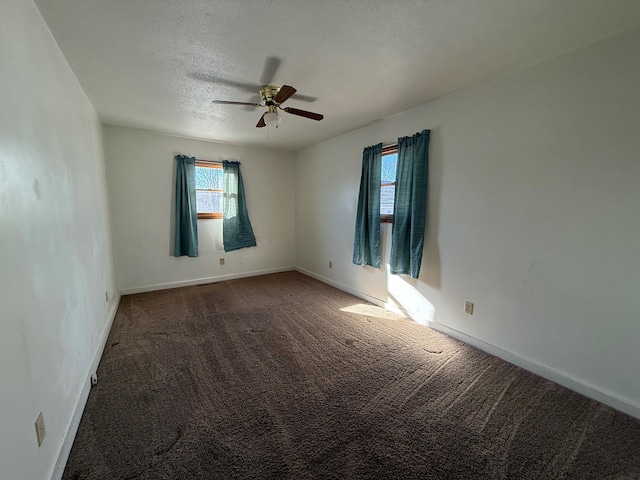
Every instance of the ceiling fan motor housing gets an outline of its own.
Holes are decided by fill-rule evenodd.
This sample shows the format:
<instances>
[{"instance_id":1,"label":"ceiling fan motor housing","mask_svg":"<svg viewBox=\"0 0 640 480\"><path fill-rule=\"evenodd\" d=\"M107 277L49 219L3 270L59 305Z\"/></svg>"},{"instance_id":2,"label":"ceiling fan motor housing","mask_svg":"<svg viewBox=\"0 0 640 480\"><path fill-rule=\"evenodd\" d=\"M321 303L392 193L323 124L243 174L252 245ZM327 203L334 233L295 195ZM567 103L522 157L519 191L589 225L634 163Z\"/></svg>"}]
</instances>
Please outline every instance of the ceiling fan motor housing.
<instances>
[{"instance_id":1,"label":"ceiling fan motor housing","mask_svg":"<svg viewBox=\"0 0 640 480\"><path fill-rule=\"evenodd\" d=\"M280 90L281 87L270 85L265 85L261 87L259 92L263 100L267 106L275 105L274 98Z\"/></svg>"}]
</instances>

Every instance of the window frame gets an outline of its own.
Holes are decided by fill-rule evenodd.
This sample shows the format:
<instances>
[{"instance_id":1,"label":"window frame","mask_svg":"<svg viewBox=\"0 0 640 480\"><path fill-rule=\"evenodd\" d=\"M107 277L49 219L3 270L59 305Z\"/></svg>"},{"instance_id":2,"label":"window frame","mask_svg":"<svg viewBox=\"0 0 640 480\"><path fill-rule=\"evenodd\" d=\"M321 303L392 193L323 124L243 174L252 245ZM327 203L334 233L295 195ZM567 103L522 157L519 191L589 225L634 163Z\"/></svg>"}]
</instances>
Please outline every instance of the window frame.
<instances>
[{"instance_id":1,"label":"window frame","mask_svg":"<svg viewBox=\"0 0 640 480\"><path fill-rule=\"evenodd\" d=\"M223 219L223 212L197 212L197 219ZM196 160L195 167L205 168L218 169L222 170L222 164L215 163ZM221 192L222 194L223 190L221 189L200 189L196 188L196 197L198 191Z\"/></svg>"},{"instance_id":2,"label":"window frame","mask_svg":"<svg viewBox=\"0 0 640 480\"><path fill-rule=\"evenodd\" d=\"M391 145L383 146L382 153L382 157L390 155L397 154L398 152L398 144L393 144ZM392 214L384 214L380 213L380 223L393 223L393 219L394 215ZM383 183L381 182L380 187L393 185L395 188L396 182L388 183ZM395 190L394 192L394 201L395 199Z\"/></svg>"}]
</instances>

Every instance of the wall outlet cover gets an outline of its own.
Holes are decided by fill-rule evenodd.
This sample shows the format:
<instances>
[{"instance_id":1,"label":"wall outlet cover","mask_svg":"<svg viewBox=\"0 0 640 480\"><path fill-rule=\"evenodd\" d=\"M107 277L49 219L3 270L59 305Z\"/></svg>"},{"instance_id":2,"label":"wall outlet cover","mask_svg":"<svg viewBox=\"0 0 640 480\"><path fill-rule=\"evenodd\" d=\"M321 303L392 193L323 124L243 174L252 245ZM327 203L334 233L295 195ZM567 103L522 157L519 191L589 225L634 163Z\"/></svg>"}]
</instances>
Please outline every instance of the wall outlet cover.
<instances>
[{"instance_id":1,"label":"wall outlet cover","mask_svg":"<svg viewBox=\"0 0 640 480\"><path fill-rule=\"evenodd\" d=\"M465 301L464 306L464 313L470 315L474 314L473 313L474 305L473 303L469 301Z\"/></svg>"}]
</instances>

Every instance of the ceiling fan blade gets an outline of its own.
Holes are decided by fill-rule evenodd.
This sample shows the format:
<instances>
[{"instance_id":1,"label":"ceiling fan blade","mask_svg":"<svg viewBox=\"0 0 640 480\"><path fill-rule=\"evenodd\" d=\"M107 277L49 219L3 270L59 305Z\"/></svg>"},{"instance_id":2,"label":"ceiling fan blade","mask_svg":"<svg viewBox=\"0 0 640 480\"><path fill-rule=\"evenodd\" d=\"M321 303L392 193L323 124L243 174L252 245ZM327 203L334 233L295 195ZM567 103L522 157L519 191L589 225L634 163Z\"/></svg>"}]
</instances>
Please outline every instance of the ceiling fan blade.
<instances>
[{"instance_id":1,"label":"ceiling fan blade","mask_svg":"<svg viewBox=\"0 0 640 480\"><path fill-rule=\"evenodd\" d=\"M284 107L286 108L281 109L288 113L300 116L318 121L322 120L325 117L321 114L315 113L307 111L289 107Z\"/></svg>"},{"instance_id":2,"label":"ceiling fan blade","mask_svg":"<svg viewBox=\"0 0 640 480\"><path fill-rule=\"evenodd\" d=\"M275 103L280 104L287 100L289 98L294 94L295 94L297 90L293 87L287 85L283 85L273 99Z\"/></svg>"},{"instance_id":3,"label":"ceiling fan blade","mask_svg":"<svg viewBox=\"0 0 640 480\"><path fill-rule=\"evenodd\" d=\"M282 61L277 57L273 56L266 59L262 74L260 80L262 84L271 84L272 81Z\"/></svg>"},{"instance_id":4,"label":"ceiling fan blade","mask_svg":"<svg viewBox=\"0 0 640 480\"><path fill-rule=\"evenodd\" d=\"M231 87L240 89L251 93L255 93L260 89L260 85L250 83L242 82L238 82L231 80L220 78L215 76L197 72L188 74L188 76L194 79L202 82L225 85Z\"/></svg>"},{"instance_id":5,"label":"ceiling fan blade","mask_svg":"<svg viewBox=\"0 0 640 480\"><path fill-rule=\"evenodd\" d=\"M264 104L260 103L259 102L263 101L259 95L251 95L247 100L247 102L251 104L246 106L245 106L241 109L244 111L253 111L255 110L255 106L258 102L261 107Z\"/></svg>"},{"instance_id":6,"label":"ceiling fan blade","mask_svg":"<svg viewBox=\"0 0 640 480\"><path fill-rule=\"evenodd\" d=\"M261 117L259 121L256 126L258 128L262 128L266 126L265 119L264 121L264 116L265 116L267 112L265 112Z\"/></svg>"},{"instance_id":7,"label":"ceiling fan blade","mask_svg":"<svg viewBox=\"0 0 640 480\"><path fill-rule=\"evenodd\" d=\"M215 104L239 105L240 105L256 107L263 106L259 103L239 102L233 101L213 100L212 103Z\"/></svg>"},{"instance_id":8,"label":"ceiling fan blade","mask_svg":"<svg viewBox=\"0 0 640 480\"><path fill-rule=\"evenodd\" d=\"M315 97L309 96L298 93L296 93L296 101L300 101L307 102L312 103L310 102L314 102L318 99Z\"/></svg>"}]
</instances>

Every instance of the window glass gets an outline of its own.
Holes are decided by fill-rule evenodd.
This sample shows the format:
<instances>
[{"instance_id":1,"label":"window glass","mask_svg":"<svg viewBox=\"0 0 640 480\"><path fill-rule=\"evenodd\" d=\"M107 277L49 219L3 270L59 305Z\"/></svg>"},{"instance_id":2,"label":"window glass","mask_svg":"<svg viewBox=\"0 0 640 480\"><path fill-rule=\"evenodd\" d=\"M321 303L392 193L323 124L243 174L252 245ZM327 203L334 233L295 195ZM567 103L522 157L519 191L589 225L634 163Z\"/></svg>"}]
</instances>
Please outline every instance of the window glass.
<instances>
[{"instance_id":1,"label":"window glass","mask_svg":"<svg viewBox=\"0 0 640 480\"><path fill-rule=\"evenodd\" d=\"M397 158L397 152L382 155L381 174L381 193L380 208L381 218L384 220L390 220L393 214L395 189Z\"/></svg>"},{"instance_id":2,"label":"window glass","mask_svg":"<svg viewBox=\"0 0 640 480\"><path fill-rule=\"evenodd\" d=\"M196 206L199 219L212 218L222 218L222 208L223 194L222 190L223 180L223 170L221 165L202 162L196 162L195 172L196 176Z\"/></svg>"},{"instance_id":3,"label":"window glass","mask_svg":"<svg viewBox=\"0 0 640 480\"><path fill-rule=\"evenodd\" d=\"M218 168L204 167L196 166L196 189L205 189L222 190L222 169Z\"/></svg>"},{"instance_id":4,"label":"window glass","mask_svg":"<svg viewBox=\"0 0 640 480\"><path fill-rule=\"evenodd\" d=\"M197 190L196 193L196 197L197 209L198 213L203 213L222 212L222 192L203 191Z\"/></svg>"}]
</instances>

